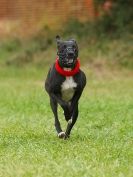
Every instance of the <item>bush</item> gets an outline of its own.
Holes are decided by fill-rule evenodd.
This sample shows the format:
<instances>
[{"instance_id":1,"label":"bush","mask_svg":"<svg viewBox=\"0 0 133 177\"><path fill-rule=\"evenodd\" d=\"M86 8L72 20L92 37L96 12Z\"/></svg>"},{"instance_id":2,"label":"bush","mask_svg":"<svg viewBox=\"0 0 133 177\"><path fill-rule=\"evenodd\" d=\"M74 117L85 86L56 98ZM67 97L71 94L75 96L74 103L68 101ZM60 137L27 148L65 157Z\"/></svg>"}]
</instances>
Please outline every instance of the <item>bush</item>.
<instances>
[{"instance_id":1,"label":"bush","mask_svg":"<svg viewBox=\"0 0 133 177\"><path fill-rule=\"evenodd\" d=\"M115 1L112 1L112 6L110 10L110 13L105 13L97 20L98 28L101 32L113 35L117 35L119 36L124 34L122 33L127 33L127 32L131 33L133 30L133 20L132 22L133 16L133 11L132 9L133 5L133 1L131 0L119 0ZM95 0L95 2L96 10L99 6L103 7L104 3L108 0Z\"/></svg>"}]
</instances>

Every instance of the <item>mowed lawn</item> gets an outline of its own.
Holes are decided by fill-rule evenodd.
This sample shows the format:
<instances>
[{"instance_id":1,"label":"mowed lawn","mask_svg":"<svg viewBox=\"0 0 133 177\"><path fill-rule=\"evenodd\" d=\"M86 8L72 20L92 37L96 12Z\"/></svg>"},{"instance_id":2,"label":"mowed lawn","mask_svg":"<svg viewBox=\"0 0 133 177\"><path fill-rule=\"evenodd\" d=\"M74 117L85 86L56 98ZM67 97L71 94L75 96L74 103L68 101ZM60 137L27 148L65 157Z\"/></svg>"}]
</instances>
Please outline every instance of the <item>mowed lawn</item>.
<instances>
[{"instance_id":1,"label":"mowed lawn","mask_svg":"<svg viewBox=\"0 0 133 177\"><path fill-rule=\"evenodd\" d=\"M54 119L50 108L48 95L44 91L43 87L46 70L42 71L35 69L31 70L17 69L10 68L8 69L1 69L0 74L0 177L133 177L133 78L131 74L123 75L118 73L108 77L101 77L93 76L93 73L87 75L88 82L79 104L79 118L75 125L69 140L62 140L57 137L54 126ZM59 108L61 123L64 130L66 125L61 109Z\"/></svg>"}]
</instances>

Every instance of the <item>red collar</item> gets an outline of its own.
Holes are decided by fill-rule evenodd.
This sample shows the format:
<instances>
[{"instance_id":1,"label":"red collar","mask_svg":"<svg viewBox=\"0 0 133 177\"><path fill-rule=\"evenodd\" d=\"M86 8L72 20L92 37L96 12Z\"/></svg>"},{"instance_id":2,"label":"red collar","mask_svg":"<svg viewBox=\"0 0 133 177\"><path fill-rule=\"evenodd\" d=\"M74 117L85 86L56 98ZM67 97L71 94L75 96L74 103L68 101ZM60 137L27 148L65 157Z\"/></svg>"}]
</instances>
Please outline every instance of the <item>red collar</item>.
<instances>
[{"instance_id":1,"label":"red collar","mask_svg":"<svg viewBox=\"0 0 133 177\"><path fill-rule=\"evenodd\" d=\"M64 76L72 76L78 73L80 68L80 62L78 58L76 64L75 68L69 71L67 71L60 67L58 58L57 57L55 64L55 68L58 73Z\"/></svg>"}]
</instances>

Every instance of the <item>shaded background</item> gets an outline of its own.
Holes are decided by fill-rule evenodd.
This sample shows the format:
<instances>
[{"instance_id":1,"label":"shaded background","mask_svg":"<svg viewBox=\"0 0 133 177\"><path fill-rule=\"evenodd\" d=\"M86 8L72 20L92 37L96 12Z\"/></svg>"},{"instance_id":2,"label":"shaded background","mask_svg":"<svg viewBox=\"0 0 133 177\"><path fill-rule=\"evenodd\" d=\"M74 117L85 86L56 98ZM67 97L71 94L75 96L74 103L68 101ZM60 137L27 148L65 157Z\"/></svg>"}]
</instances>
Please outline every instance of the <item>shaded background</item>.
<instances>
[{"instance_id":1,"label":"shaded background","mask_svg":"<svg viewBox=\"0 0 133 177\"><path fill-rule=\"evenodd\" d=\"M119 70L124 67L124 68L133 70L133 54L132 41L133 21L132 23L133 15L133 1L129 0L126 1L122 0L112 1L114 0L84 0L80 1L74 0L65 0L61 2L57 0L49 0L48 2L45 0L0 0L0 47L0 65L5 66L17 66L21 67L29 65L43 67L53 62L56 55L55 35L59 34L66 39L73 37L78 41L80 50L80 57L82 60L82 64L88 64L102 70L106 65L113 68L115 67Z\"/></svg>"},{"instance_id":2,"label":"shaded background","mask_svg":"<svg viewBox=\"0 0 133 177\"><path fill-rule=\"evenodd\" d=\"M75 18L84 22L88 20L94 18L95 14L94 8L94 4L93 0L75 1L66 0L62 2L55 0L45 1L47 0L38 0L40 1L34 0L25 1L19 0L1 0L0 2L1 12L0 10L1 26L1 30L0 33L6 35L10 33L15 30L16 34L27 35L32 34L43 27L46 26L52 29L54 29L61 28L63 23L67 21L69 17L70 18ZM23 32L24 28L27 31Z\"/></svg>"}]
</instances>

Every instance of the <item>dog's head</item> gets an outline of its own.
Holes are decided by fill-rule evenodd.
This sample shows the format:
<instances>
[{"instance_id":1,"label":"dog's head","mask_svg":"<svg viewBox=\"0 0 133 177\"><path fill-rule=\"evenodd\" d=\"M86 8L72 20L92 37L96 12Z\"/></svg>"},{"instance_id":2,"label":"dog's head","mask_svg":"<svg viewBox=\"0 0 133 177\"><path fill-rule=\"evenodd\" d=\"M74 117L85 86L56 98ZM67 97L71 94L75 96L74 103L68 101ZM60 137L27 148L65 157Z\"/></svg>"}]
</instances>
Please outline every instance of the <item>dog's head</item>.
<instances>
[{"instance_id":1,"label":"dog's head","mask_svg":"<svg viewBox=\"0 0 133 177\"><path fill-rule=\"evenodd\" d=\"M72 68L75 66L78 55L78 46L75 40L73 39L71 39L64 41L60 39L60 36L56 36L57 46L58 50L57 54L59 57L59 62L61 66L61 67Z\"/></svg>"}]
</instances>

